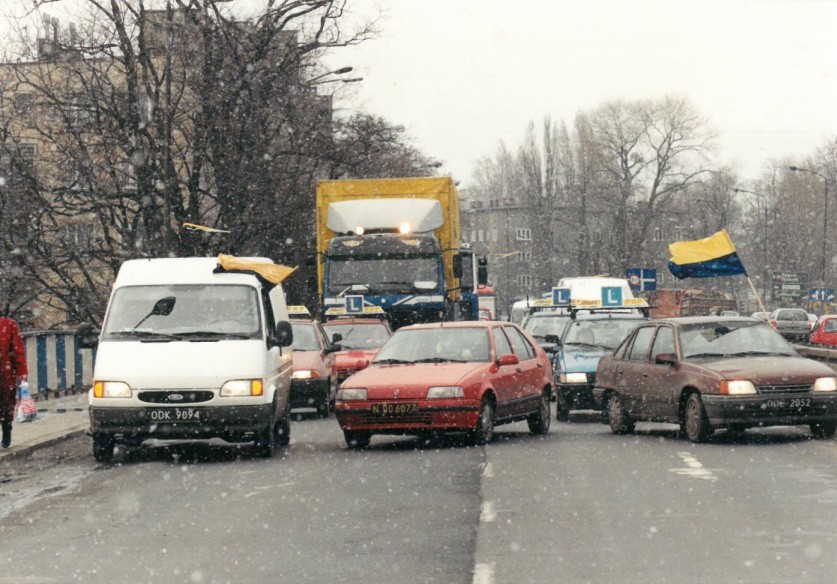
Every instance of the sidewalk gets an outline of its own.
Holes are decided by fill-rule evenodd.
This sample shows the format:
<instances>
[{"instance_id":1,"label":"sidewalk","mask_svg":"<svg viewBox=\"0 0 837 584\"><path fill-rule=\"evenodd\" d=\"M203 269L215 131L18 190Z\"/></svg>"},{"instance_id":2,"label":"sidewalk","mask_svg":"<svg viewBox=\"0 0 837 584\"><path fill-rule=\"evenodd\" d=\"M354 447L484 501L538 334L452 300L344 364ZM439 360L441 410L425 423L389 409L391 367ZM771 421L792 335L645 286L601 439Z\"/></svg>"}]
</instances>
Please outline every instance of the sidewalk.
<instances>
[{"instance_id":1,"label":"sidewalk","mask_svg":"<svg viewBox=\"0 0 837 584\"><path fill-rule=\"evenodd\" d=\"M56 442L67 438L85 433L89 427L89 418L87 408L87 392L84 393L37 402L38 414L34 420L25 422L17 422L13 423L12 444L8 449L0 449L0 461L8 458L25 455L36 449L48 446Z\"/></svg>"}]
</instances>

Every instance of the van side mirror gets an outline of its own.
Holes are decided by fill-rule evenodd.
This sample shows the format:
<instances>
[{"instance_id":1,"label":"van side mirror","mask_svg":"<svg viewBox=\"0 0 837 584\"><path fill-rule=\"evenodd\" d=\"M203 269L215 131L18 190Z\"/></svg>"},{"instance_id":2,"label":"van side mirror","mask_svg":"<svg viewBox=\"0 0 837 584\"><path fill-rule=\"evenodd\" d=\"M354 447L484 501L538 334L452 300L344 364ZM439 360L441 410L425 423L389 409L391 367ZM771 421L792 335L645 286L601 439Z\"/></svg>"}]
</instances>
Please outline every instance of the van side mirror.
<instances>
[{"instance_id":1,"label":"van side mirror","mask_svg":"<svg viewBox=\"0 0 837 584\"><path fill-rule=\"evenodd\" d=\"M99 335L93 328L92 324L88 323L83 323L79 325L76 334L76 343L79 348L86 349L91 349L97 347L99 340Z\"/></svg>"},{"instance_id":2,"label":"van side mirror","mask_svg":"<svg viewBox=\"0 0 837 584\"><path fill-rule=\"evenodd\" d=\"M293 342L293 331L290 322L286 321L278 321L276 325L272 341L276 346L285 347L291 346Z\"/></svg>"},{"instance_id":3,"label":"van side mirror","mask_svg":"<svg viewBox=\"0 0 837 584\"><path fill-rule=\"evenodd\" d=\"M655 358L655 363L663 365L670 365L672 366L676 364L676 357L674 353L658 353Z\"/></svg>"},{"instance_id":4,"label":"van side mirror","mask_svg":"<svg viewBox=\"0 0 837 584\"><path fill-rule=\"evenodd\" d=\"M453 272L455 278L461 278L463 274L463 265L462 258L461 254L456 253L453 257Z\"/></svg>"},{"instance_id":5,"label":"van side mirror","mask_svg":"<svg viewBox=\"0 0 837 584\"><path fill-rule=\"evenodd\" d=\"M486 256L480 256L478 259L477 276L478 284L482 286L486 286L488 282L488 262Z\"/></svg>"}]
</instances>

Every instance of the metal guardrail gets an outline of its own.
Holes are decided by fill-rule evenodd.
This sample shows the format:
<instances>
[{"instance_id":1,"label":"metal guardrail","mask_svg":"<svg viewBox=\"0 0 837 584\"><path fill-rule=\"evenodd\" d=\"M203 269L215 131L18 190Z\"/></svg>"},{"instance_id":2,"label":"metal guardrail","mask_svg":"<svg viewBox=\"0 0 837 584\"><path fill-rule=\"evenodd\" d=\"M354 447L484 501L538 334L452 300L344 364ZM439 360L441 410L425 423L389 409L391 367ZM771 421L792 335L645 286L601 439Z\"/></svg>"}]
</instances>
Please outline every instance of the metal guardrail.
<instances>
[{"instance_id":1,"label":"metal guardrail","mask_svg":"<svg viewBox=\"0 0 837 584\"><path fill-rule=\"evenodd\" d=\"M833 369L837 370L837 349L807 345L794 345L794 347L802 356L825 363Z\"/></svg>"},{"instance_id":2,"label":"metal guardrail","mask_svg":"<svg viewBox=\"0 0 837 584\"><path fill-rule=\"evenodd\" d=\"M22 333L27 359L29 385L33 398L40 400L85 391L90 387L96 350L78 348L74 331L33 331Z\"/></svg>"}]
</instances>

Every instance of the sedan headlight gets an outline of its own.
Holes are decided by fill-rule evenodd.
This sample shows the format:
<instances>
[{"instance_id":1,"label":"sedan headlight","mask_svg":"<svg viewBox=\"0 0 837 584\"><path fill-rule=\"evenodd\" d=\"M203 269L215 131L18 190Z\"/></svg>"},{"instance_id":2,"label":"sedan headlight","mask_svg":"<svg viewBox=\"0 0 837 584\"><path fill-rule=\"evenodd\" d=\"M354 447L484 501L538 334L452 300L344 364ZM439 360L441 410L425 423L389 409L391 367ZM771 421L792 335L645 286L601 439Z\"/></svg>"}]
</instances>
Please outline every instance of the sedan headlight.
<instances>
[{"instance_id":1,"label":"sedan headlight","mask_svg":"<svg viewBox=\"0 0 837 584\"><path fill-rule=\"evenodd\" d=\"M264 383L262 379L242 379L240 380L231 380L224 383L220 391L220 396L225 397L237 397L262 396L264 392Z\"/></svg>"},{"instance_id":2,"label":"sedan headlight","mask_svg":"<svg viewBox=\"0 0 837 584\"><path fill-rule=\"evenodd\" d=\"M131 388L127 383L116 381L95 381L93 385L94 397L99 398L131 398Z\"/></svg>"},{"instance_id":3,"label":"sedan headlight","mask_svg":"<svg viewBox=\"0 0 837 584\"><path fill-rule=\"evenodd\" d=\"M316 370L297 370L292 373L292 377L295 379L304 379L321 378L320 372Z\"/></svg>"},{"instance_id":4,"label":"sedan headlight","mask_svg":"<svg viewBox=\"0 0 837 584\"><path fill-rule=\"evenodd\" d=\"M755 387L751 381L747 380L726 380L720 382L720 393L728 395L743 395L756 394L757 392Z\"/></svg>"},{"instance_id":5,"label":"sedan headlight","mask_svg":"<svg viewBox=\"0 0 837 584\"><path fill-rule=\"evenodd\" d=\"M813 392L832 392L837 391L837 377L825 377L816 379L813 388Z\"/></svg>"},{"instance_id":6,"label":"sedan headlight","mask_svg":"<svg viewBox=\"0 0 837 584\"><path fill-rule=\"evenodd\" d=\"M337 391L336 399L340 401L361 400L367 400L367 389L354 388L352 389L341 389Z\"/></svg>"},{"instance_id":7,"label":"sedan headlight","mask_svg":"<svg viewBox=\"0 0 837 584\"><path fill-rule=\"evenodd\" d=\"M559 382L564 383L588 383L587 373L560 373L559 376Z\"/></svg>"},{"instance_id":8,"label":"sedan headlight","mask_svg":"<svg viewBox=\"0 0 837 584\"><path fill-rule=\"evenodd\" d=\"M460 398L464 397L464 391L462 387L458 386L438 386L434 387L429 387L426 397L428 399L453 398Z\"/></svg>"}]
</instances>

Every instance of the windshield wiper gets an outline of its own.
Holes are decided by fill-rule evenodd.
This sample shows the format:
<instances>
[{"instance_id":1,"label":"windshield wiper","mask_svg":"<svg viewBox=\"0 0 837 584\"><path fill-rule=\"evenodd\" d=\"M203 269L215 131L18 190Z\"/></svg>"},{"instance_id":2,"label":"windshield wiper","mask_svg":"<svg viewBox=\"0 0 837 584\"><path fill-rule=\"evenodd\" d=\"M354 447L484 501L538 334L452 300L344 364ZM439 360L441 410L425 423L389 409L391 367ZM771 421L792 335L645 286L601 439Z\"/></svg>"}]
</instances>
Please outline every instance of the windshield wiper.
<instances>
[{"instance_id":1,"label":"windshield wiper","mask_svg":"<svg viewBox=\"0 0 837 584\"><path fill-rule=\"evenodd\" d=\"M604 347L602 345L594 344L595 343L573 342L565 342L564 345L567 346L567 345L580 346L596 348Z\"/></svg>"},{"instance_id":2,"label":"windshield wiper","mask_svg":"<svg viewBox=\"0 0 837 584\"><path fill-rule=\"evenodd\" d=\"M187 332L172 333L171 337L180 338L209 337L216 340L223 338L248 339L254 338L252 335L241 333L214 331L191 331Z\"/></svg>"},{"instance_id":3,"label":"windshield wiper","mask_svg":"<svg viewBox=\"0 0 837 584\"><path fill-rule=\"evenodd\" d=\"M413 362L416 363L435 363L456 362L461 362L459 363L468 362L465 360L455 359L439 357L433 357L429 358L420 359Z\"/></svg>"},{"instance_id":4,"label":"windshield wiper","mask_svg":"<svg viewBox=\"0 0 837 584\"><path fill-rule=\"evenodd\" d=\"M118 331L110 334L129 337L137 337L141 339L152 340L162 340L166 341L179 340L177 336L171 334L144 330L127 330L125 331Z\"/></svg>"},{"instance_id":5,"label":"windshield wiper","mask_svg":"<svg viewBox=\"0 0 837 584\"><path fill-rule=\"evenodd\" d=\"M730 356L793 356L787 353L768 351L754 351L746 351L731 353Z\"/></svg>"},{"instance_id":6,"label":"windshield wiper","mask_svg":"<svg viewBox=\"0 0 837 584\"><path fill-rule=\"evenodd\" d=\"M373 364L411 364L415 362L406 360L389 358L391 359L382 359L373 361Z\"/></svg>"},{"instance_id":7,"label":"windshield wiper","mask_svg":"<svg viewBox=\"0 0 837 584\"><path fill-rule=\"evenodd\" d=\"M700 353L689 355L684 355L684 359L701 358L724 357L728 356L727 354L717 353L712 353L706 352L708 353Z\"/></svg>"}]
</instances>

